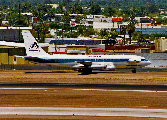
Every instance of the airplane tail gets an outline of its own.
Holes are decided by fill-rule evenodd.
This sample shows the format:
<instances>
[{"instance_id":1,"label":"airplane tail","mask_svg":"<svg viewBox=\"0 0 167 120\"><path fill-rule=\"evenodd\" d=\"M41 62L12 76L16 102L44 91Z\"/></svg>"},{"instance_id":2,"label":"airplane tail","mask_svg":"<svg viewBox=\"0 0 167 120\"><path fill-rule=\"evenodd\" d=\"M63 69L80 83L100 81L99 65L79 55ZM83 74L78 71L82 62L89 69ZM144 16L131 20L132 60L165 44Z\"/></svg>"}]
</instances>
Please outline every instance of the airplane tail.
<instances>
[{"instance_id":1,"label":"airplane tail","mask_svg":"<svg viewBox=\"0 0 167 120\"><path fill-rule=\"evenodd\" d=\"M35 39L30 32L31 31L22 31L22 33L24 41L26 52L27 56L38 57L36 56L41 56L50 55L44 51L39 45L39 44Z\"/></svg>"}]
</instances>

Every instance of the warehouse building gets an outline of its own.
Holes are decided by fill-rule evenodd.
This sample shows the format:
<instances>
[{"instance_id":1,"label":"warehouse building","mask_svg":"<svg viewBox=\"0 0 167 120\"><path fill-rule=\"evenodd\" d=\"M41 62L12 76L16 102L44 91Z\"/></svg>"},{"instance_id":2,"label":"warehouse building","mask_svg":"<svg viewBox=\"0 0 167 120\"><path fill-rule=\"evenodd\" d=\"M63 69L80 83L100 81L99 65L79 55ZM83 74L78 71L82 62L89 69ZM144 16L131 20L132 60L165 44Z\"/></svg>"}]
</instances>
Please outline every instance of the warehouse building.
<instances>
[{"instance_id":1,"label":"warehouse building","mask_svg":"<svg viewBox=\"0 0 167 120\"><path fill-rule=\"evenodd\" d=\"M158 52L163 52L167 51L167 39L164 38L166 37L161 37L160 39L156 40L155 41L155 51Z\"/></svg>"},{"instance_id":2,"label":"warehouse building","mask_svg":"<svg viewBox=\"0 0 167 120\"><path fill-rule=\"evenodd\" d=\"M1 66L3 64L12 64L10 65L17 64L29 64L29 61L25 60L22 56L26 56L25 44L24 43L20 43L10 42L0 41L0 62ZM40 44L45 51L48 52L48 48L47 44L43 43L41 44Z\"/></svg>"}]
</instances>

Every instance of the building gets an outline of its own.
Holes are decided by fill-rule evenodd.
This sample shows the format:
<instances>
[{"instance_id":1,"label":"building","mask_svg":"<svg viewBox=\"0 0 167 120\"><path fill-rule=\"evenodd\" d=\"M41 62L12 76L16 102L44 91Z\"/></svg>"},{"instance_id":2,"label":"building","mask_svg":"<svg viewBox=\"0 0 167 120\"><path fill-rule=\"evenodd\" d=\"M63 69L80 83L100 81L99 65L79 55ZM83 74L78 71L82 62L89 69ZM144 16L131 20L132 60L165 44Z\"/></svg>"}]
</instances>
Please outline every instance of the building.
<instances>
[{"instance_id":1,"label":"building","mask_svg":"<svg viewBox=\"0 0 167 120\"><path fill-rule=\"evenodd\" d=\"M3 64L28 64L28 61L24 60L24 58L20 57L16 57L16 55L21 56L25 56L25 48L23 47L18 48L20 47L5 46L2 47L1 45L0 50L0 62L1 66Z\"/></svg>"},{"instance_id":2,"label":"building","mask_svg":"<svg viewBox=\"0 0 167 120\"><path fill-rule=\"evenodd\" d=\"M83 54L81 55L91 54L92 52L89 48L84 45L80 45L76 46L77 45L70 45L72 46L67 46L66 50L65 51L66 54L75 54L73 55L78 54Z\"/></svg>"},{"instance_id":3,"label":"building","mask_svg":"<svg viewBox=\"0 0 167 120\"><path fill-rule=\"evenodd\" d=\"M150 53L150 48L137 48L136 50L135 48L135 53Z\"/></svg>"},{"instance_id":4,"label":"building","mask_svg":"<svg viewBox=\"0 0 167 120\"><path fill-rule=\"evenodd\" d=\"M29 61L25 60L22 56L26 56L25 44L24 43L20 43L10 42L0 41L0 62L1 66L3 64L8 64L12 65L17 64L29 64ZM40 47L41 45L43 49L47 52L48 52L48 44L46 43L40 43Z\"/></svg>"},{"instance_id":5,"label":"building","mask_svg":"<svg viewBox=\"0 0 167 120\"><path fill-rule=\"evenodd\" d=\"M161 37L160 39L156 40L155 41L155 51L158 52L165 52L167 49L167 39L164 38L166 37Z\"/></svg>"},{"instance_id":6,"label":"building","mask_svg":"<svg viewBox=\"0 0 167 120\"><path fill-rule=\"evenodd\" d=\"M29 27L0 27L0 41L16 42L21 42L19 41L23 40L23 38L21 34L21 31L24 30L30 30L33 28Z\"/></svg>"},{"instance_id":7,"label":"building","mask_svg":"<svg viewBox=\"0 0 167 120\"><path fill-rule=\"evenodd\" d=\"M63 38L63 40L52 40L48 43L50 44L49 50L51 53L62 54L68 54L72 53L71 54L75 53L82 54L89 54L95 51L98 52L105 52L105 44L102 44L103 39L92 40L88 39L76 38ZM87 49L88 47L89 49L89 50ZM54 48L55 45L55 50ZM77 47L74 47L75 46ZM73 50L75 51L72 51Z\"/></svg>"}]
</instances>

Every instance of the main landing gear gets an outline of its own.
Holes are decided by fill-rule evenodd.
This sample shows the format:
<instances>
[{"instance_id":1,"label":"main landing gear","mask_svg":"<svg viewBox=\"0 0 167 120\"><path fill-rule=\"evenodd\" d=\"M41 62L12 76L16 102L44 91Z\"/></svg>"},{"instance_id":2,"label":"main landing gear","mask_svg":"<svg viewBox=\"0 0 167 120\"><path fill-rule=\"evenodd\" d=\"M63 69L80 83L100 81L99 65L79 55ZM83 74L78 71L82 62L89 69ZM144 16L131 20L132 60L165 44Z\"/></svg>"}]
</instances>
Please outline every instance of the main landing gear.
<instances>
[{"instance_id":1,"label":"main landing gear","mask_svg":"<svg viewBox=\"0 0 167 120\"><path fill-rule=\"evenodd\" d=\"M92 69L90 68L81 68L77 71L80 72L83 74L88 74L92 73Z\"/></svg>"},{"instance_id":2,"label":"main landing gear","mask_svg":"<svg viewBox=\"0 0 167 120\"><path fill-rule=\"evenodd\" d=\"M132 73L136 73L136 69L134 69L133 68Z\"/></svg>"}]
</instances>

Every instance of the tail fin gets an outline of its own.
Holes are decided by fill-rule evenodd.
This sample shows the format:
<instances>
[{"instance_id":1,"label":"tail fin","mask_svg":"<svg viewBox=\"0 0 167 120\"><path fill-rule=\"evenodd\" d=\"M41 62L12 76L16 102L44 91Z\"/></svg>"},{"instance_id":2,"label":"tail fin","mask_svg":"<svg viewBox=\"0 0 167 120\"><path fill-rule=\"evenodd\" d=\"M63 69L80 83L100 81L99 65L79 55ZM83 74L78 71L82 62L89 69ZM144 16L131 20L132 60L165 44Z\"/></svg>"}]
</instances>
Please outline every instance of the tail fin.
<instances>
[{"instance_id":1,"label":"tail fin","mask_svg":"<svg viewBox=\"0 0 167 120\"><path fill-rule=\"evenodd\" d=\"M30 32L31 31L22 31L22 33L25 45L26 51L27 56L37 57L38 56L43 56L48 55L39 45L37 41L35 39Z\"/></svg>"}]
</instances>

